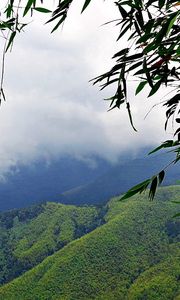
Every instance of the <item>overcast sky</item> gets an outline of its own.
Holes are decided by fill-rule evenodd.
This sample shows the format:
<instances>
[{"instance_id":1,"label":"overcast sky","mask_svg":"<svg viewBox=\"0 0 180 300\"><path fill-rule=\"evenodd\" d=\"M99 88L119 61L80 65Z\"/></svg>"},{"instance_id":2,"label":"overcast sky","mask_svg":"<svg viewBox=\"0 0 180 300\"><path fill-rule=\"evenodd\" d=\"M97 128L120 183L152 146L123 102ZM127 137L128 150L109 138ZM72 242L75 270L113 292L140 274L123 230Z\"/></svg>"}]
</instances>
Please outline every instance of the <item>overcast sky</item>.
<instances>
[{"instance_id":1,"label":"overcast sky","mask_svg":"<svg viewBox=\"0 0 180 300\"><path fill-rule=\"evenodd\" d=\"M103 97L111 96L109 91L99 92L98 87L93 87L89 80L107 70L113 63L110 58L116 51L124 46L122 43L116 44L117 29L113 24L106 26L100 25L116 17L116 9L111 1L94 1L83 15L79 15L83 1L76 0L73 6L64 27L53 34L50 34L50 27L44 26L42 22L34 20L16 40L12 52L8 54L6 60L5 89L7 100L0 108L0 168L1 172L10 166L19 163L30 163L40 158L50 159L67 153L76 156L87 156L91 154L96 154L115 161L121 153L127 150L131 150L135 152L141 147L152 145L159 143L170 136L164 136L163 125L164 121L162 107L157 108L144 120L145 115L153 105L153 100L146 99L146 95L142 94L134 98L134 83L130 83L129 91L134 121L139 132L135 133L130 126L126 110L107 112L108 106L107 102L103 101Z\"/></svg>"}]
</instances>

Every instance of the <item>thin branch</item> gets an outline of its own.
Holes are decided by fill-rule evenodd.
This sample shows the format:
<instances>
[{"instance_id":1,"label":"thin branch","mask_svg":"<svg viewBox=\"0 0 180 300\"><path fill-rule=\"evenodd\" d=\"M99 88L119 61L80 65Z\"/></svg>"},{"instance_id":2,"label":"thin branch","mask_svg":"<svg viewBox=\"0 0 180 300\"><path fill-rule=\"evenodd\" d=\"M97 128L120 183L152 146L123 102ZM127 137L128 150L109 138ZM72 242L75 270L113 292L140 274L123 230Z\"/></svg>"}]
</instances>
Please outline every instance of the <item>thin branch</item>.
<instances>
[{"instance_id":1,"label":"thin branch","mask_svg":"<svg viewBox=\"0 0 180 300\"><path fill-rule=\"evenodd\" d=\"M1 70L0 85L0 103L1 105L2 97L3 96L4 101L5 99L3 88L4 77L5 67L5 61L6 49L8 41L8 37L10 33L10 29L7 36L7 37L4 44L2 56L2 65Z\"/></svg>"}]
</instances>

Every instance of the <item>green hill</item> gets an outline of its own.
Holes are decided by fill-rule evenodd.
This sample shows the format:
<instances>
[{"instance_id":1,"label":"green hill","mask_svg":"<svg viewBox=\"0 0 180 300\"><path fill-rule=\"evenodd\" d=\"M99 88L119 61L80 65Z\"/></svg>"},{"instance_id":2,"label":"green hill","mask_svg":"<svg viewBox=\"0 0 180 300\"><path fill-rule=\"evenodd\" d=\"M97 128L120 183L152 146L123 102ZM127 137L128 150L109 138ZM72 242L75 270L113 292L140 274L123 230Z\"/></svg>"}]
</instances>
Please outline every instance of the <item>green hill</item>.
<instances>
[{"instance_id":1,"label":"green hill","mask_svg":"<svg viewBox=\"0 0 180 300\"><path fill-rule=\"evenodd\" d=\"M38 300L42 299L75 300L81 299L88 300L92 299L101 300L132 300L136 299L141 300L162 300L179 299L180 295L179 285L180 273L180 251L178 246L180 222L172 217L178 210L178 205L169 200L179 200L180 190L179 186L160 188L157 197L157 201L151 202L144 196L137 196L127 201L123 202L118 201L118 198L114 198L108 203L106 208L107 212L104 218L106 223L80 238L70 242L65 246L52 255L46 258L36 266L19 277L0 288L0 299L11 300ZM94 223L94 213L92 219Z\"/></svg>"},{"instance_id":2,"label":"green hill","mask_svg":"<svg viewBox=\"0 0 180 300\"><path fill-rule=\"evenodd\" d=\"M169 250L168 256L158 264L152 267L140 275L136 281L134 282L129 290L127 299L131 300L148 299L180 299L180 290L179 286L180 264L180 242L179 244L171 246Z\"/></svg>"},{"instance_id":3,"label":"green hill","mask_svg":"<svg viewBox=\"0 0 180 300\"><path fill-rule=\"evenodd\" d=\"M27 209L14 210L0 214L0 282L1 284L14 278L31 268L40 262L46 257L60 249L73 240L87 233L95 228L100 224L101 220L98 209L94 207L82 207L68 206L60 204L47 202L49 203L36 206L33 206Z\"/></svg>"}]
</instances>

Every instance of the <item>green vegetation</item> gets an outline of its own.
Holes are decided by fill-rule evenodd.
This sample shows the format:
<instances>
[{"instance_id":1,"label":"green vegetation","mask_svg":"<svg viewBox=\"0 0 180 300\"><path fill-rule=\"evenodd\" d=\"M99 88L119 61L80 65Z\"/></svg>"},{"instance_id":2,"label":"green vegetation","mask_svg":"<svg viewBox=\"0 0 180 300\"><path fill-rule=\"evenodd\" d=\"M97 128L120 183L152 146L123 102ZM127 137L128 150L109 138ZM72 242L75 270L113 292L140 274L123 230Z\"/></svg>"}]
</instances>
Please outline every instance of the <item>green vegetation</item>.
<instances>
[{"instance_id":1,"label":"green vegetation","mask_svg":"<svg viewBox=\"0 0 180 300\"><path fill-rule=\"evenodd\" d=\"M91 207L83 207L67 206L60 204L47 202L48 203L32 207L29 209L16 210L0 214L0 245L1 243L0 260L1 269L0 276L0 282L3 283L17 276L31 268L48 256L63 247L71 241L92 230L100 224L100 219L97 208Z\"/></svg>"},{"instance_id":2,"label":"green vegetation","mask_svg":"<svg viewBox=\"0 0 180 300\"><path fill-rule=\"evenodd\" d=\"M128 300L159 299L166 300L173 299L175 294L180 296L179 274L180 276L180 243L175 246L170 247L170 251L167 257L160 263L144 272L131 287L128 294Z\"/></svg>"},{"instance_id":3,"label":"green vegetation","mask_svg":"<svg viewBox=\"0 0 180 300\"><path fill-rule=\"evenodd\" d=\"M105 223L94 230L71 242L71 221L67 226L67 235L69 243L52 255L47 257L43 261L21 276L6 284L0 288L0 299L11 300L34 300L45 299L49 300L54 299L70 300L87 299L108 300L112 299L123 300L146 299L150 300L169 299L178 299L180 292L178 289L178 283L180 276L178 239L179 241L179 220L172 217L178 211L178 205L170 200L177 200L180 193L180 186L160 188L157 195L158 201L151 202L144 196L136 196L125 202L120 202L118 197L111 200L106 207ZM86 208L91 210L92 217L85 223L89 225L99 218L97 212L94 208ZM18 244L15 253L26 255L27 250ZM48 210L55 212L53 207L58 204L47 204ZM40 229L39 238L43 244L43 236ZM31 252L30 256L35 256L37 252ZM74 207L67 207L67 210L71 211ZM84 223L84 216L81 220L79 223ZM61 204L59 207L64 208Z\"/></svg>"}]
</instances>

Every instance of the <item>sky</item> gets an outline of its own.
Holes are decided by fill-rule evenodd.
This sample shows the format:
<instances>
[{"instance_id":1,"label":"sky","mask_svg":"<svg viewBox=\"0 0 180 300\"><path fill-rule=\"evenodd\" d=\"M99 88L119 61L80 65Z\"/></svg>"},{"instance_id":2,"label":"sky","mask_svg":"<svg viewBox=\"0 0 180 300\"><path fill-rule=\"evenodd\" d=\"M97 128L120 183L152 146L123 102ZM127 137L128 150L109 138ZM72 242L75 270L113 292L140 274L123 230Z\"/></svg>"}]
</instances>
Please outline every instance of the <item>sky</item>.
<instances>
[{"instance_id":1,"label":"sky","mask_svg":"<svg viewBox=\"0 0 180 300\"><path fill-rule=\"evenodd\" d=\"M37 13L27 28L17 38L11 52L7 54L5 72L4 85L7 101L2 103L0 110L0 173L7 171L9 167L20 163L30 164L39 159L50 160L66 154L76 157L87 157L93 155L98 155L114 163L123 152L130 151L137 153L138 149L155 145L170 137L171 133L164 134L164 110L161 105L157 107L144 119L153 104L157 102L157 96L151 99L147 99L147 93L141 93L138 97L134 97L135 83L130 82L128 92L135 126L138 131L134 132L129 123L126 109L108 111L108 103L102 99L113 95L111 90L100 92L98 86L92 86L89 80L113 67L112 55L124 46L125 41L115 42L118 35L118 28L113 24L100 26L104 23L118 17L113 1L94 1L84 13L80 13L84 1L75 0L64 26L54 33L50 34L51 26L44 25L45 20ZM158 98L160 102L161 93Z\"/></svg>"}]
</instances>

